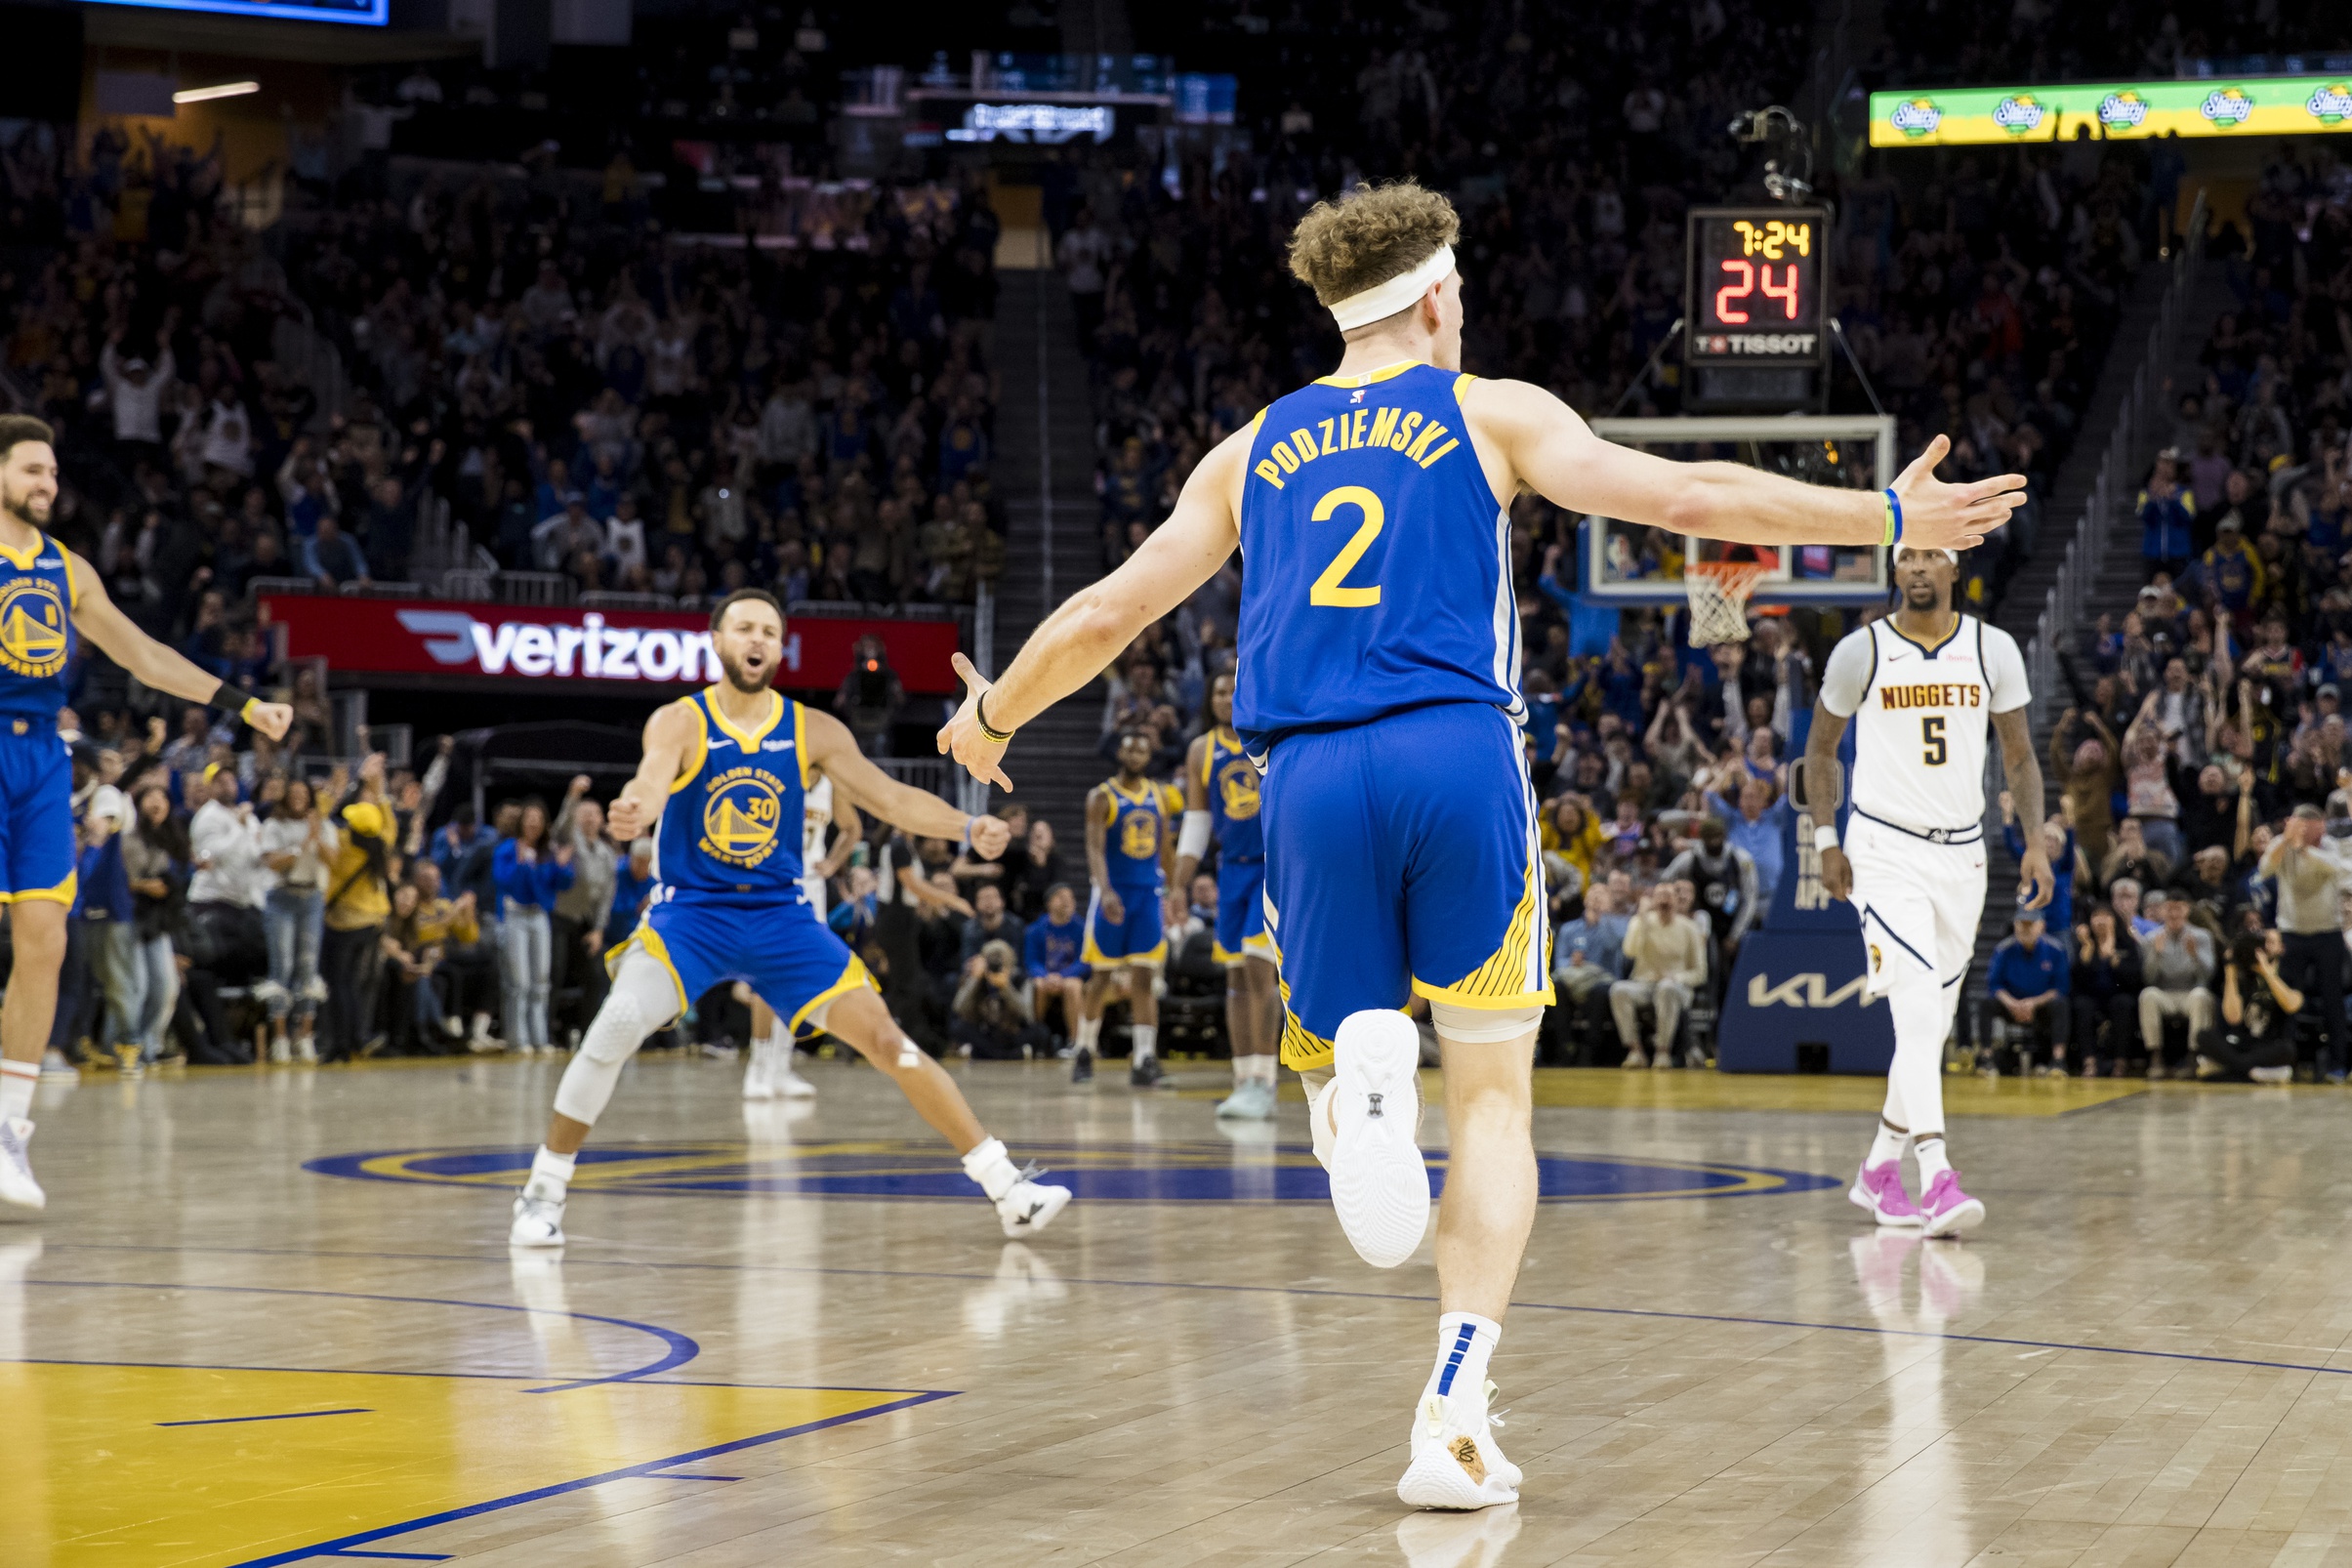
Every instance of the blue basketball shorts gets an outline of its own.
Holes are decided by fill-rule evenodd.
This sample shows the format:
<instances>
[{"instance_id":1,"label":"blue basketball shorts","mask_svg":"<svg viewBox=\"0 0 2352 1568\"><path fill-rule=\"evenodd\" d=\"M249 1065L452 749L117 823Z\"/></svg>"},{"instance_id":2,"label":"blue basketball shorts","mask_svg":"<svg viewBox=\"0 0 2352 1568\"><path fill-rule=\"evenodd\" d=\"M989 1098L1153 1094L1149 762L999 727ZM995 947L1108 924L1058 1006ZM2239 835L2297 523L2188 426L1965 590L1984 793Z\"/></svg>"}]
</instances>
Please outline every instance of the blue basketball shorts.
<instances>
[{"instance_id":1,"label":"blue basketball shorts","mask_svg":"<svg viewBox=\"0 0 2352 1568\"><path fill-rule=\"evenodd\" d=\"M803 903L744 905L683 895L664 887L628 939L606 955L607 972L615 972L631 948L640 948L663 964L677 985L681 1012L720 982L744 981L798 1035L816 1031L812 1015L839 997L861 988L879 990L862 961Z\"/></svg>"},{"instance_id":2,"label":"blue basketball shorts","mask_svg":"<svg viewBox=\"0 0 2352 1568\"><path fill-rule=\"evenodd\" d=\"M1087 913L1081 960L1096 971L1127 965L1161 966L1167 959L1163 913L1164 892L1154 887L1114 887L1121 904L1121 920L1113 923L1104 912L1099 888L1092 895Z\"/></svg>"},{"instance_id":3,"label":"blue basketball shorts","mask_svg":"<svg viewBox=\"0 0 2352 1568\"><path fill-rule=\"evenodd\" d=\"M1217 870L1218 904L1213 955L1217 963L1231 965L1251 956L1272 962L1273 951L1264 923L1265 863L1262 859L1247 861L1222 859Z\"/></svg>"},{"instance_id":4,"label":"blue basketball shorts","mask_svg":"<svg viewBox=\"0 0 2352 1568\"><path fill-rule=\"evenodd\" d=\"M71 906L76 894L76 846L71 802L71 757L51 720L0 715L0 904L21 901L50 901Z\"/></svg>"},{"instance_id":5,"label":"blue basketball shorts","mask_svg":"<svg viewBox=\"0 0 2352 1568\"><path fill-rule=\"evenodd\" d=\"M1520 1009L1550 1004L1549 932L1533 796L1518 732L1500 709L1480 704L1445 704L1408 711L1343 729L1294 734L1273 746L1260 793L1267 852L1266 920L1278 964L1285 1015L1282 1061L1298 1071L1329 1067L1338 1024L1355 1011L1403 1007L1412 994L1468 1009Z\"/></svg>"}]
</instances>

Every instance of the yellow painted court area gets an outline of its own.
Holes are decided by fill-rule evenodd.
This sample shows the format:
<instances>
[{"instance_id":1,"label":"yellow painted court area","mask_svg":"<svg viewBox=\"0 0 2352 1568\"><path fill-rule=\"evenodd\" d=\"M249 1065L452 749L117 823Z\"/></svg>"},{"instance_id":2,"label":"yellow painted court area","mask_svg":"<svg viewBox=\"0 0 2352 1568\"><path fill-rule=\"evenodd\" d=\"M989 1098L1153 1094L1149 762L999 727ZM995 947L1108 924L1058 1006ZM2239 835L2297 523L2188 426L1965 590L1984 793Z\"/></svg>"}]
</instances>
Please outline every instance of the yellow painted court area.
<instances>
[{"instance_id":1,"label":"yellow painted court area","mask_svg":"<svg viewBox=\"0 0 2352 1568\"><path fill-rule=\"evenodd\" d=\"M1534 1104L1544 1107L1682 1111L1877 1113L1885 1099L1885 1079L1851 1075L1723 1074L1711 1071L1630 1071L1612 1068L1537 1068L1534 1073ZM2127 1079L1984 1079L1970 1073L1945 1077L1946 1113L1958 1117L2049 1117L2148 1093L2145 1082ZM1433 1102L1442 1096L1442 1075L1427 1068L1423 1073L1424 1096ZM1282 1098L1302 1102L1305 1095L1295 1078L1286 1076L1279 1091ZM1221 1098L1228 1090L1189 1091L1196 1096Z\"/></svg>"},{"instance_id":2,"label":"yellow painted court area","mask_svg":"<svg viewBox=\"0 0 2352 1568\"><path fill-rule=\"evenodd\" d=\"M891 1404L908 1396L897 1391L701 1386L632 1382L537 1394L552 1380L5 1362L0 1369L7 1465L0 1465L0 1561L12 1568L213 1568L297 1558L309 1547L555 1488ZM728 1470L724 1455L681 1465L681 1474ZM431 1552L395 1535L379 1538L382 1551ZM708 1486L685 1480L636 1485Z\"/></svg>"}]
</instances>

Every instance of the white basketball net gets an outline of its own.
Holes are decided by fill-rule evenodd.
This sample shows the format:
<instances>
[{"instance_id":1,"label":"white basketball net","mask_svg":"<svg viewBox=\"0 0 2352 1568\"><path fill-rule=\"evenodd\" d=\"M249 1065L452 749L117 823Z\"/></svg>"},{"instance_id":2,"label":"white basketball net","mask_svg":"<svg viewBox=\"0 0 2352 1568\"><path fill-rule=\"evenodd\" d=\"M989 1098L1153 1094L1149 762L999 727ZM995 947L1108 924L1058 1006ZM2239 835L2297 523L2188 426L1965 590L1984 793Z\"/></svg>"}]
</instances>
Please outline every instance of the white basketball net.
<instances>
[{"instance_id":1,"label":"white basketball net","mask_svg":"<svg viewBox=\"0 0 2352 1568\"><path fill-rule=\"evenodd\" d=\"M1689 645L1697 647L1745 640L1751 636L1745 611L1754 588L1769 568L1762 563L1745 562L1687 563L1684 575L1689 606Z\"/></svg>"}]
</instances>

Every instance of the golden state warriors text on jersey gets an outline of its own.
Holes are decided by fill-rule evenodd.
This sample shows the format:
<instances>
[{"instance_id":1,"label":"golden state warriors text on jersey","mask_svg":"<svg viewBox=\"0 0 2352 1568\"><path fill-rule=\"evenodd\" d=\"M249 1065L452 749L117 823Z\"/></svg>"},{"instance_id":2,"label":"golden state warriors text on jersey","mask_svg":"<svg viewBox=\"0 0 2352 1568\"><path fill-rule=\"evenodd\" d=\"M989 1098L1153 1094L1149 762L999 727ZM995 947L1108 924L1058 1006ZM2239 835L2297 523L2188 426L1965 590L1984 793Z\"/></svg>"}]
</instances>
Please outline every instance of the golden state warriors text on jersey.
<instances>
[{"instance_id":1,"label":"golden state warriors text on jersey","mask_svg":"<svg viewBox=\"0 0 2352 1568\"><path fill-rule=\"evenodd\" d=\"M1234 728L1255 753L1297 730L1366 722L1391 713L1448 701L1489 704L1520 718L1518 620L1507 570L1508 521L1468 440L1460 397L1473 378L1409 362L1357 376L1325 378L1269 405L1254 425L1239 525L1246 570L1239 622Z\"/></svg>"}]
</instances>

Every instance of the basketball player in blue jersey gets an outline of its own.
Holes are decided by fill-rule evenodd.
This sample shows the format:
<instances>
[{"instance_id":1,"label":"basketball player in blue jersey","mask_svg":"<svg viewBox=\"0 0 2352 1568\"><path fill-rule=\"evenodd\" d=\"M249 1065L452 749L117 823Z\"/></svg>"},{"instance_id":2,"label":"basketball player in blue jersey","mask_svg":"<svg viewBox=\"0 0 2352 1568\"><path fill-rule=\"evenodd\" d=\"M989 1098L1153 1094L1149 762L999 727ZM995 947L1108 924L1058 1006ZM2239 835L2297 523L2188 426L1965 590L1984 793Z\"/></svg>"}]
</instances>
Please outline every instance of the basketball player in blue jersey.
<instances>
[{"instance_id":1,"label":"basketball player in blue jersey","mask_svg":"<svg viewBox=\"0 0 2352 1568\"><path fill-rule=\"evenodd\" d=\"M965 1171L994 1204L1009 1237L1042 1231L1070 1200L1069 1188L1039 1184L1013 1167L1003 1143L985 1134L951 1077L896 1026L863 962L816 918L802 886L806 791L824 776L880 817L917 835L962 841L982 858L995 859L1010 842L1007 825L993 816L969 816L936 796L891 779L863 755L839 720L782 697L769 687L783 647L784 620L777 601L762 590L739 590L720 602L710 622L722 681L658 709L645 725L640 767L610 807L611 833L625 843L650 828L655 832L655 886L637 930L606 958L613 984L559 1083L547 1137L514 1205L510 1243L527 1247L563 1246L562 1215L578 1150L608 1102L623 1068L644 1040L722 980L745 981L795 1036L822 1029L852 1047L896 1084L926 1121L961 1154Z\"/></svg>"},{"instance_id":2,"label":"basketball player in blue jersey","mask_svg":"<svg viewBox=\"0 0 2352 1568\"><path fill-rule=\"evenodd\" d=\"M1090 792L1086 808L1086 849L1093 891L1086 919L1082 957L1092 972L1081 995L1080 1016L1074 1029L1073 1083L1092 1081L1103 1014L1115 987L1124 979L1131 1008L1131 1086L1150 1089L1165 1078L1156 1054L1156 982L1167 958L1164 916L1169 863L1175 846L1169 792L1146 774L1154 749L1149 738L1138 731L1123 733L1117 749L1118 774Z\"/></svg>"},{"instance_id":3,"label":"basketball player in blue jersey","mask_svg":"<svg viewBox=\"0 0 2352 1568\"><path fill-rule=\"evenodd\" d=\"M28 1163L29 1110L51 1031L66 939L65 922L76 892L70 757L57 727L78 643L85 639L148 687L233 713L275 740L284 737L292 711L236 689L145 636L110 600L95 568L44 532L60 490L52 432L44 422L21 416L0 416L0 905L8 906L15 960L0 1011L0 1204L41 1210L46 1198Z\"/></svg>"},{"instance_id":4,"label":"basketball player in blue jersey","mask_svg":"<svg viewBox=\"0 0 2352 1568\"><path fill-rule=\"evenodd\" d=\"M1185 770L1186 808L1180 833L1175 887L1188 889L1213 837L1217 846L1217 910L1213 953L1227 974L1225 1015L1233 1052L1234 1092L1217 1109L1217 1117L1266 1121L1275 1116L1279 1016L1273 950L1263 923L1264 858L1259 771L1232 726L1234 677L1220 674L1212 683L1208 701L1213 727L1191 743Z\"/></svg>"},{"instance_id":5,"label":"basketball player in blue jersey","mask_svg":"<svg viewBox=\"0 0 2352 1568\"><path fill-rule=\"evenodd\" d=\"M1509 566L1509 502L1525 487L1566 510L1739 543L1877 545L1967 548L2003 523L2025 496L2018 475L1953 486L1932 476L1949 444L1939 436L1883 495L1821 488L1730 463L1680 464L1601 441L1561 400L1536 386L1462 375L1463 284L1452 256L1459 222L1444 197L1402 183L1315 206L1294 231L1290 266L1335 315L1346 345L1337 373L1282 398L1212 451L1191 474L1171 516L1121 567L1054 611L993 687L964 662L970 693L938 741L976 775L1009 788L1001 759L1019 726L1090 681L1151 622L1173 610L1241 548L1245 562L1233 727L1261 767L1266 916L1286 1011L1282 1056L1308 1083L1310 1127L1344 1231L1367 1261L1392 1267L1420 1247L1431 1197L1417 1138L1417 1037L1401 1007L1413 993L1428 999L1441 1045L1450 1164L1434 1252L1441 1292L1439 1352L1416 1410L1401 1499L1420 1507L1479 1507L1515 1499L1518 1473L1492 1442L1486 1374L1536 1209L1530 1072L1540 1011L1549 998L1543 881L1528 773L1521 756L1518 620Z\"/></svg>"}]
</instances>

